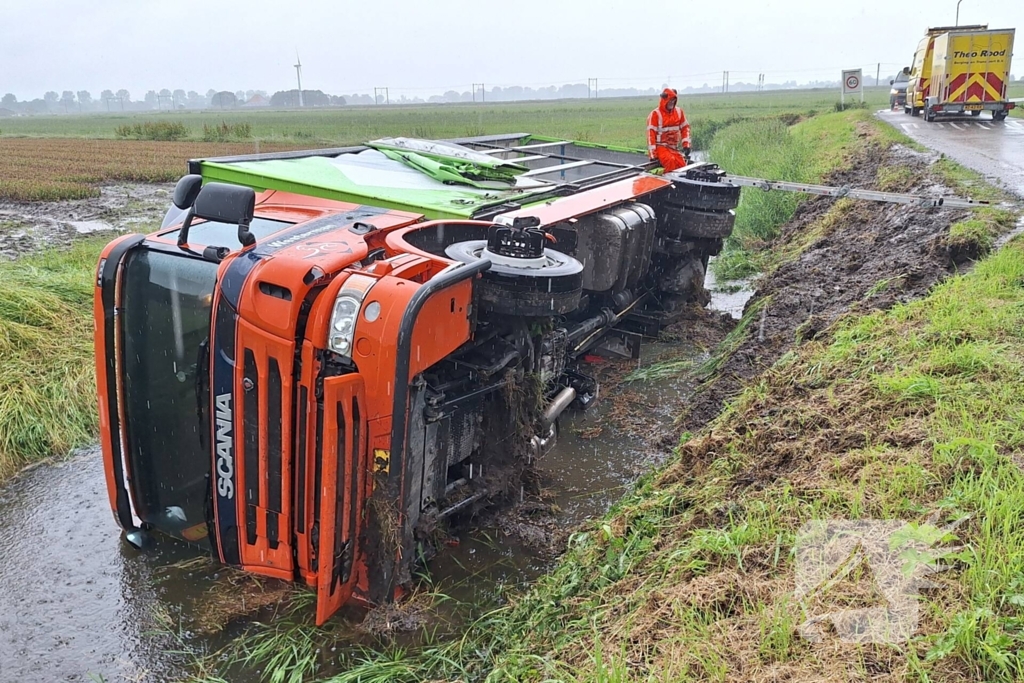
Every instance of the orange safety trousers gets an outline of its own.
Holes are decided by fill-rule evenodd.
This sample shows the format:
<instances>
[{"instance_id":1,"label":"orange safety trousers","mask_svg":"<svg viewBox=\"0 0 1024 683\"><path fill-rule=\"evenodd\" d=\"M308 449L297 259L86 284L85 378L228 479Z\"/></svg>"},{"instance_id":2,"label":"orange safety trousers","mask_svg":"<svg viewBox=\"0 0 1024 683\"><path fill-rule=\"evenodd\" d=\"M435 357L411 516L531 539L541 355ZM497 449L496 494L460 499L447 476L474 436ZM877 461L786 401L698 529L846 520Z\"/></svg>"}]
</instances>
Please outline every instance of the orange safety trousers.
<instances>
[{"instance_id":1,"label":"orange safety trousers","mask_svg":"<svg viewBox=\"0 0 1024 683\"><path fill-rule=\"evenodd\" d=\"M685 167L687 163L683 154L676 150L661 146L657 146L655 150L654 155L666 173Z\"/></svg>"}]
</instances>

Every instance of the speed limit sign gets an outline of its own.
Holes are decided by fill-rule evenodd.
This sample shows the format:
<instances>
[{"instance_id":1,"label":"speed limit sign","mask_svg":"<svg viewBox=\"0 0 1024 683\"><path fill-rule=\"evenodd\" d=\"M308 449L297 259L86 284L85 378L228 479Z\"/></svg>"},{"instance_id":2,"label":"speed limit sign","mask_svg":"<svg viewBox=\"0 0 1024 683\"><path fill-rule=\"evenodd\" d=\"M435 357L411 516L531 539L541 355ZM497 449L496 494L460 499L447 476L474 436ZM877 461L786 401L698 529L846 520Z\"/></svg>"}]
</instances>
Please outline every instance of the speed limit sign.
<instances>
[{"instance_id":1,"label":"speed limit sign","mask_svg":"<svg viewBox=\"0 0 1024 683\"><path fill-rule=\"evenodd\" d=\"M856 94L862 92L863 81L861 68L854 70L844 70L842 73L842 89L843 94Z\"/></svg>"}]
</instances>

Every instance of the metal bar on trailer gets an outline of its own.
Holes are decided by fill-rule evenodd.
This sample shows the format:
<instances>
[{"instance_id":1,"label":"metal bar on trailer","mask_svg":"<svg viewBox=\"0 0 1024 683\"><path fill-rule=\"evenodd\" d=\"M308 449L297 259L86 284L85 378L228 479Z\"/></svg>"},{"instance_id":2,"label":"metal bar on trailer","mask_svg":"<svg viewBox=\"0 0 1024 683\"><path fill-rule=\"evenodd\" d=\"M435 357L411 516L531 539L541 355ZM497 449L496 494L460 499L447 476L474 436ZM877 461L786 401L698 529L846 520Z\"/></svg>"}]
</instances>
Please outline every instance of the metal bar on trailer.
<instances>
[{"instance_id":1,"label":"metal bar on trailer","mask_svg":"<svg viewBox=\"0 0 1024 683\"><path fill-rule=\"evenodd\" d=\"M557 141L555 142L536 143L526 145L516 146L492 150L483 150L483 153L488 154L511 150L514 151L524 151L541 149L547 147L553 147L574 144L569 141Z\"/></svg>"},{"instance_id":2,"label":"metal bar on trailer","mask_svg":"<svg viewBox=\"0 0 1024 683\"><path fill-rule=\"evenodd\" d=\"M592 165L599 162L588 160L583 160L569 163L534 169L521 174L517 177L529 177L564 171L569 169Z\"/></svg>"},{"instance_id":3,"label":"metal bar on trailer","mask_svg":"<svg viewBox=\"0 0 1024 683\"><path fill-rule=\"evenodd\" d=\"M522 157L517 157L501 159L502 161L506 161L515 163L519 163L528 161L532 161L540 159L547 159L552 157L545 155L539 154L541 155L530 155ZM508 150L511 152L516 152L516 150Z\"/></svg>"},{"instance_id":4,"label":"metal bar on trailer","mask_svg":"<svg viewBox=\"0 0 1024 683\"><path fill-rule=\"evenodd\" d=\"M837 187L781 181L775 181L750 177L727 175L725 180L736 185L759 188L765 191L777 190L840 198L847 197L864 200L911 205L926 208L975 208L997 205L989 201L942 197L934 197L869 190L847 187Z\"/></svg>"},{"instance_id":5,"label":"metal bar on trailer","mask_svg":"<svg viewBox=\"0 0 1024 683\"><path fill-rule=\"evenodd\" d=\"M575 162L577 161L588 160L601 165L624 169L633 169L642 172L654 167L659 163L655 160L649 160L641 164L632 164L619 161L614 161L591 159L586 159L580 156L566 156L568 155L549 152L538 152L536 158L547 158ZM473 150L489 155L504 152L512 152L521 151L521 148L514 148L496 147L491 149L477 150ZM502 161L517 162L522 159L509 158ZM534 160L534 157L525 157L526 160ZM551 143L554 144L564 144L562 143Z\"/></svg>"}]
</instances>

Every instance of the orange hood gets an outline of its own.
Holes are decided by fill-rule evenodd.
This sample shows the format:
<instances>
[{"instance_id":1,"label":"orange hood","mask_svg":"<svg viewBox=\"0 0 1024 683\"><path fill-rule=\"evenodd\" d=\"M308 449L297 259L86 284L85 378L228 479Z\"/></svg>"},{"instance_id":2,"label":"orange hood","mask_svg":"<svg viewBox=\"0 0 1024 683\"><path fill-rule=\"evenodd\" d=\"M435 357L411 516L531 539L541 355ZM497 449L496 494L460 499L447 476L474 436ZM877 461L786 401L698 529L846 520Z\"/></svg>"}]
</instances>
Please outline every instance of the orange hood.
<instances>
[{"instance_id":1,"label":"orange hood","mask_svg":"<svg viewBox=\"0 0 1024 683\"><path fill-rule=\"evenodd\" d=\"M660 98L658 107L662 114L668 114L667 103L674 98L676 101L676 108L678 108L678 95L676 90L671 88L665 88L662 93Z\"/></svg>"}]
</instances>

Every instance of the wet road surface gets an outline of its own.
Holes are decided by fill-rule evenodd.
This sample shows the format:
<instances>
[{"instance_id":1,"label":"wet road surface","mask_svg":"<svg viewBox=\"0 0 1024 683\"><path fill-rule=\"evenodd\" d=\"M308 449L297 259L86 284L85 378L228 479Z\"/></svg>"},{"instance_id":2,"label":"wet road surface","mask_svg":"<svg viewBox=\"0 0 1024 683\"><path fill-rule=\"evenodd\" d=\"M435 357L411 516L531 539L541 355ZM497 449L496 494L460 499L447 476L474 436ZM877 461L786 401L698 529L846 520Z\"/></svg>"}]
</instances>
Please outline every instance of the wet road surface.
<instances>
[{"instance_id":1,"label":"wet road surface","mask_svg":"<svg viewBox=\"0 0 1024 683\"><path fill-rule=\"evenodd\" d=\"M922 117L912 117L899 111L881 111L876 115L882 120L887 122L917 142L937 152L943 153L959 163L980 173L992 183L1005 188L1019 196L1024 197L1024 120L1011 118L1001 122L993 122L987 113L977 117L968 116L944 118L928 124Z\"/></svg>"}]
</instances>

